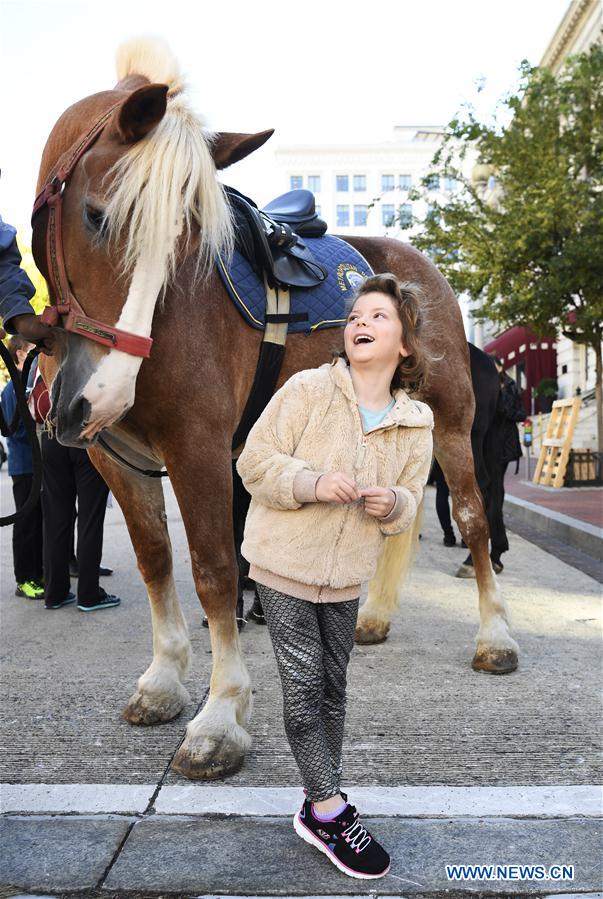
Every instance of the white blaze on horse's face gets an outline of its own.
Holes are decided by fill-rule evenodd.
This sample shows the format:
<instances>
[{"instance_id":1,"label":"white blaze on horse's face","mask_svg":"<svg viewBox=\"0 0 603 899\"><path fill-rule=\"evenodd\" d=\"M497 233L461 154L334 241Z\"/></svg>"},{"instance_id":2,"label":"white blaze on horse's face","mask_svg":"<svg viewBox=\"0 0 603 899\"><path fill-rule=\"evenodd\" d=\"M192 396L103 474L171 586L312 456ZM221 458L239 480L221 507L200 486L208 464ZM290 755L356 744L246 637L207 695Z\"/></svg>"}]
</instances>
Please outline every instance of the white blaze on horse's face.
<instances>
[{"instance_id":1,"label":"white blaze on horse's face","mask_svg":"<svg viewBox=\"0 0 603 899\"><path fill-rule=\"evenodd\" d=\"M90 440L103 429L122 418L134 403L136 380L143 358L112 349L104 356L84 387L82 396L90 405L90 414L80 434L80 438ZM165 259L160 256L154 258L144 255L139 258L135 266L127 298L115 327L146 337L150 336L154 311L158 295L163 285L165 270Z\"/></svg>"}]
</instances>

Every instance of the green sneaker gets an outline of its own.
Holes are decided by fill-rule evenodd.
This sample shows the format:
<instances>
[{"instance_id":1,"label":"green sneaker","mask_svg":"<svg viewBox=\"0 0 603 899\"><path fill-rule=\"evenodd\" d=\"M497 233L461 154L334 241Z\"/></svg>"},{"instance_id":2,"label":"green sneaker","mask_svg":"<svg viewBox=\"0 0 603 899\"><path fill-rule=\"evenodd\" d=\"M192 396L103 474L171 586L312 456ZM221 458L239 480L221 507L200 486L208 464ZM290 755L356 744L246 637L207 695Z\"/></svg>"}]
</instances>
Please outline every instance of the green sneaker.
<instances>
[{"instance_id":1,"label":"green sneaker","mask_svg":"<svg viewBox=\"0 0 603 899\"><path fill-rule=\"evenodd\" d=\"M15 595L19 597L24 597L33 600L40 600L44 598L44 588L41 583L32 580L18 584L15 591Z\"/></svg>"}]
</instances>

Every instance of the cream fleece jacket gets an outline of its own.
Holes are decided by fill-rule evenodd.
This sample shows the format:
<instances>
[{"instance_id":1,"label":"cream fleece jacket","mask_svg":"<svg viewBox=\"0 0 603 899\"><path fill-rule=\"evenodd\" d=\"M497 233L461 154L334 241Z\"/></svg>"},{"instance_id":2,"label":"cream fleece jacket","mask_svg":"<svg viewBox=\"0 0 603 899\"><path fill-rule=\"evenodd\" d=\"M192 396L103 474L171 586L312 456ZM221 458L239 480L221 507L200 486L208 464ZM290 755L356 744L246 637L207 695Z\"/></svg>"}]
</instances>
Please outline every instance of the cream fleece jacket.
<instances>
[{"instance_id":1,"label":"cream fleece jacket","mask_svg":"<svg viewBox=\"0 0 603 899\"><path fill-rule=\"evenodd\" d=\"M255 567L293 582L336 590L356 586L373 578L384 537L407 530L416 515L431 464L433 416L428 405L411 399L402 389L394 392L395 404L379 426L364 434L349 368L344 359L299 373L290 378L274 396L251 431L236 467L252 499L246 521L242 554ZM385 519L376 519L365 513L362 500L349 504L316 502L315 489L319 475L340 470L354 478L359 488L377 486L392 488L396 496L395 506ZM321 601L317 592L302 597Z\"/></svg>"}]
</instances>

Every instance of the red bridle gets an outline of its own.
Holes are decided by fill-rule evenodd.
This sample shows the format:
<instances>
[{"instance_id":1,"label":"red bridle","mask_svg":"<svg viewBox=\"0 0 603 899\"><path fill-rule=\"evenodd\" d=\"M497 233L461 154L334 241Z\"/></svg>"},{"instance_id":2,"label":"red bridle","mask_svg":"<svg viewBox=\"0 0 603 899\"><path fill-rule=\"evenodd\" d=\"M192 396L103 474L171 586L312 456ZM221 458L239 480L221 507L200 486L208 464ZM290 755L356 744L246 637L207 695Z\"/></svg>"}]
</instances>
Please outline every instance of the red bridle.
<instances>
[{"instance_id":1,"label":"red bridle","mask_svg":"<svg viewBox=\"0 0 603 899\"><path fill-rule=\"evenodd\" d=\"M44 309L41 320L52 326L60 326L60 319L65 330L96 342L135 356L149 357L153 340L149 337L144 337L111 326L87 316L71 289L66 269L62 236L62 211L63 195L69 178L80 159L91 147L99 137L111 116L122 103L118 103L106 111L69 154L35 199L32 215L32 226L36 216L44 207L48 207L48 218L46 226L46 258L49 280L49 289L52 305Z\"/></svg>"}]
</instances>

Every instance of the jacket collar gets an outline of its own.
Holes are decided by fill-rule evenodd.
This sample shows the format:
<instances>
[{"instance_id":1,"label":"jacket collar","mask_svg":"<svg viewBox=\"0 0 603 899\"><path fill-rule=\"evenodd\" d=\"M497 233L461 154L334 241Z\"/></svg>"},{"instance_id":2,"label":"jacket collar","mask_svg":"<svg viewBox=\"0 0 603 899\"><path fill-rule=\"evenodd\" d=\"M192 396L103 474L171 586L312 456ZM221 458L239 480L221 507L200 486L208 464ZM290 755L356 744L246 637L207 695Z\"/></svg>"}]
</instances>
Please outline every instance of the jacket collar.
<instances>
[{"instance_id":1,"label":"jacket collar","mask_svg":"<svg viewBox=\"0 0 603 899\"><path fill-rule=\"evenodd\" d=\"M381 424L380 428L393 426L422 427L433 425L433 414L428 404L411 399L403 389L394 390L393 396L396 402ZM351 404L357 407L358 403L354 389L348 364L341 357L329 366L330 374L335 384L342 392Z\"/></svg>"}]
</instances>

